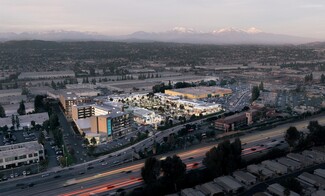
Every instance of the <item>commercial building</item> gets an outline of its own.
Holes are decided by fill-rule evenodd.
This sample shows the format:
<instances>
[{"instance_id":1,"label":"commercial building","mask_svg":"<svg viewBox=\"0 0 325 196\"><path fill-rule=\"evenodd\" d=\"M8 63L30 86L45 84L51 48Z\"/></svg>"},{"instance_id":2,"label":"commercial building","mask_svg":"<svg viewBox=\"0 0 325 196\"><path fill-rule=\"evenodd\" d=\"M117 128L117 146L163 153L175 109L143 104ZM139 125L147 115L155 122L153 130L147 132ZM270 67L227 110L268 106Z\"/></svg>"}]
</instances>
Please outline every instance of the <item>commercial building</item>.
<instances>
[{"instance_id":1,"label":"commercial building","mask_svg":"<svg viewBox=\"0 0 325 196\"><path fill-rule=\"evenodd\" d=\"M325 179L325 169L316 169L315 171L314 169L314 174L321 177Z\"/></svg>"},{"instance_id":2,"label":"commercial building","mask_svg":"<svg viewBox=\"0 0 325 196\"><path fill-rule=\"evenodd\" d=\"M191 188L187 188L182 190L181 189L180 195L183 196L205 196L201 191Z\"/></svg>"},{"instance_id":3,"label":"commercial building","mask_svg":"<svg viewBox=\"0 0 325 196\"><path fill-rule=\"evenodd\" d=\"M312 161L313 159L315 163L323 163L325 161L325 157L324 153L318 151L306 150L302 152L302 155L306 156L312 159Z\"/></svg>"},{"instance_id":4,"label":"commercial building","mask_svg":"<svg viewBox=\"0 0 325 196\"><path fill-rule=\"evenodd\" d=\"M1 146L0 147L0 169L4 169L19 166L26 164L35 163L45 158L44 151L44 147L36 141L32 141L30 142L20 143L11 145Z\"/></svg>"},{"instance_id":5,"label":"commercial building","mask_svg":"<svg viewBox=\"0 0 325 196\"><path fill-rule=\"evenodd\" d=\"M5 90L0 90L0 97L14 96L18 96L22 94L22 89L7 89Z\"/></svg>"},{"instance_id":6,"label":"commercial building","mask_svg":"<svg viewBox=\"0 0 325 196\"><path fill-rule=\"evenodd\" d=\"M18 77L18 79L22 80L25 79L51 79L58 78L71 77L75 77L75 73L74 72L70 70L65 70L67 71L57 71L39 72L22 72Z\"/></svg>"},{"instance_id":7,"label":"commercial building","mask_svg":"<svg viewBox=\"0 0 325 196\"><path fill-rule=\"evenodd\" d=\"M78 95L74 93L69 91L70 92L65 91L61 91L61 92L59 95L59 99L62 106L64 110L65 114L68 118L72 118L72 106L75 105L82 103L88 103L92 100L87 97L78 96Z\"/></svg>"},{"instance_id":8,"label":"commercial building","mask_svg":"<svg viewBox=\"0 0 325 196\"><path fill-rule=\"evenodd\" d=\"M107 102L100 104L90 104L72 105L72 117L78 129L81 134L85 133L86 138L90 139L93 137L100 143L110 141L113 139L120 138L133 131L132 126L133 121L133 117L132 112L124 112L123 104L112 102Z\"/></svg>"},{"instance_id":9,"label":"commercial building","mask_svg":"<svg viewBox=\"0 0 325 196\"><path fill-rule=\"evenodd\" d=\"M47 112L43 112L45 113L38 113L26 115L22 115L18 116L19 120L20 127L31 127L31 121L33 121L36 123L34 124L39 124L41 125L44 121L49 120L49 117ZM0 125L3 126L8 125L6 126L11 127L12 125L12 117L10 116L11 117L1 118L0 119Z\"/></svg>"},{"instance_id":10,"label":"commercial building","mask_svg":"<svg viewBox=\"0 0 325 196\"><path fill-rule=\"evenodd\" d=\"M237 113L239 114L234 114L234 115L219 119L215 121L215 128L219 130L226 131L224 132L233 131L239 128L248 124L247 119L246 113Z\"/></svg>"},{"instance_id":11,"label":"commercial building","mask_svg":"<svg viewBox=\"0 0 325 196\"><path fill-rule=\"evenodd\" d=\"M314 186L314 187L318 187L322 189L324 189L325 187L325 179L319 176L311 174L307 172L306 172L302 173L302 174L298 176L298 179L302 180Z\"/></svg>"},{"instance_id":12,"label":"commercial building","mask_svg":"<svg viewBox=\"0 0 325 196\"><path fill-rule=\"evenodd\" d=\"M181 88L179 89L165 90L165 94L173 96L177 96L188 99L198 99L212 97L221 97L232 94L232 90L230 89L223 88L214 86L212 87L205 87L201 86L199 87Z\"/></svg>"},{"instance_id":13,"label":"commercial building","mask_svg":"<svg viewBox=\"0 0 325 196\"><path fill-rule=\"evenodd\" d=\"M143 125L152 124L158 124L162 121L162 117L154 112L143 108L135 107L134 107L126 109L129 111L132 111L134 119L134 121L138 123L139 124L145 124Z\"/></svg>"},{"instance_id":14,"label":"commercial building","mask_svg":"<svg viewBox=\"0 0 325 196\"><path fill-rule=\"evenodd\" d=\"M288 155L287 153L287 158L291 159L298 162L303 166L301 167L306 167L312 165L314 162L315 161L310 158L306 156L296 153L289 153Z\"/></svg>"},{"instance_id":15,"label":"commercial building","mask_svg":"<svg viewBox=\"0 0 325 196\"><path fill-rule=\"evenodd\" d=\"M235 194L240 192L243 191L244 187L244 186L234 179L233 177L229 176L221 176L223 177L219 177L215 179L214 178L214 183L215 182L220 186L221 186L223 190L229 194Z\"/></svg>"},{"instance_id":16,"label":"commercial building","mask_svg":"<svg viewBox=\"0 0 325 196\"><path fill-rule=\"evenodd\" d=\"M288 171L287 167L274 161L268 160L264 161L261 164L265 166L267 168L276 173L280 175L286 174Z\"/></svg>"},{"instance_id":17,"label":"commercial building","mask_svg":"<svg viewBox=\"0 0 325 196\"><path fill-rule=\"evenodd\" d=\"M319 190L311 194L311 196L324 196L325 194L325 190Z\"/></svg>"},{"instance_id":18,"label":"commercial building","mask_svg":"<svg viewBox=\"0 0 325 196\"><path fill-rule=\"evenodd\" d=\"M251 109L250 111L238 113L227 117L221 118L215 121L215 128L226 132L231 131L233 131L247 125L251 125L262 117L263 112L256 109Z\"/></svg>"},{"instance_id":19,"label":"commercial building","mask_svg":"<svg viewBox=\"0 0 325 196\"><path fill-rule=\"evenodd\" d=\"M279 184L278 183L274 183L274 184L269 185L267 189L268 191L274 195L281 196L285 196L284 192L285 190L285 188ZM291 190L289 196L298 196L300 195L292 191Z\"/></svg>"},{"instance_id":20,"label":"commercial building","mask_svg":"<svg viewBox=\"0 0 325 196\"><path fill-rule=\"evenodd\" d=\"M247 172L241 171L237 171L233 172L233 174L234 178L240 182L249 186L254 185L256 182L256 177L253 175Z\"/></svg>"},{"instance_id":21,"label":"commercial building","mask_svg":"<svg viewBox=\"0 0 325 196\"><path fill-rule=\"evenodd\" d=\"M18 115L18 112L17 111L19 107L20 103L15 103L17 104L10 104L2 105L5 111L6 116L10 117L10 116L14 115ZM26 114L31 113L34 111L34 102L26 102L24 103L25 107Z\"/></svg>"},{"instance_id":22,"label":"commercial building","mask_svg":"<svg viewBox=\"0 0 325 196\"><path fill-rule=\"evenodd\" d=\"M207 102L190 100L178 99L177 101L173 101L176 103L177 107L182 107L186 110L188 111L189 115L196 115L196 116L212 114L212 113L216 113L222 110L222 106L220 104L208 103Z\"/></svg>"},{"instance_id":23,"label":"commercial building","mask_svg":"<svg viewBox=\"0 0 325 196\"><path fill-rule=\"evenodd\" d=\"M274 176L275 173L272 171L260 165L253 165L255 164L247 166L247 171L257 176L261 179L263 180L268 179Z\"/></svg>"},{"instance_id":24,"label":"commercial building","mask_svg":"<svg viewBox=\"0 0 325 196\"><path fill-rule=\"evenodd\" d=\"M124 112L120 111L116 111L107 115L96 116L92 116L91 119L91 132L100 134L105 135L107 136L108 140L110 140L123 137L127 134L131 132L132 132L132 115L129 113Z\"/></svg>"},{"instance_id":25,"label":"commercial building","mask_svg":"<svg viewBox=\"0 0 325 196\"><path fill-rule=\"evenodd\" d=\"M217 183L212 181L213 182L209 182L199 185L198 184L195 188L198 190L199 190L206 195L217 196L223 196L224 194L222 189Z\"/></svg>"},{"instance_id":26,"label":"commercial building","mask_svg":"<svg viewBox=\"0 0 325 196\"><path fill-rule=\"evenodd\" d=\"M276 160L276 161L281 164L285 166L292 171L293 171L297 170L301 168L301 164L298 162L291 159L284 157L282 157Z\"/></svg>"}]
</instances>

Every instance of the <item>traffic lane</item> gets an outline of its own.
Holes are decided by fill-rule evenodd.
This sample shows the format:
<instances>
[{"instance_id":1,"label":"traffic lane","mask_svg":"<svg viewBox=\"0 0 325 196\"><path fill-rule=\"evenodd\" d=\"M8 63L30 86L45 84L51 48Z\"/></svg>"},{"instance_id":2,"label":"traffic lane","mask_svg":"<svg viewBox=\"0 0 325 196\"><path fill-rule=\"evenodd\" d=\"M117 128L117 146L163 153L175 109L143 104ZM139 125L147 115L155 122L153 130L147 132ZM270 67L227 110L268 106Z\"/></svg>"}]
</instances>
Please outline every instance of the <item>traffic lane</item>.
<instances>
[{"instance_id":1,"label":"traffic lane","mask_svg":"<svg viewBox=\"0 0 325 196\"><path fill-rule=\"evenodd\" d=\"M113 173L108 173L109 175L104 174L106 173L101 173L94 176L86 177L85 178L81 177L81 181L82 179L87 179L80 182L82 184L78 184L83 187L87 187L87 186L96 184L97 180L98 179L102 179L104 178L106 182L106 180L119 178L122 172L128 170L128 172L131 168L133 173L140 172L140 168L143 166L143 163L141 163L137 165L132 167L126 168L121 168L116 170L110 171ZM204 156L205 152L209 150L212 146L208 146L206 147L192 150L188 152L180 153L179 154L180 157L182 157L185 163L196 162L200 164L201 164L201 161ZM192 157L193 157L193 159L189 159ZM140 173L138 174L140 177ZM80 187L76 188L79 189L79 188ZM110 175L113 174L115 175ZM93 183L88 183L91 182Z\"/></svg>"},{"instance_id":2,"label":"traffic lane","mask_svg":"<svg viewBox=\"0 0 325 196\"><path fill-rule=\"evenodd\" d=\"M309 119L308 118L308 122L310 120L314 120L315 119L319 120L320 123L323 123L325 120L325 119L321 119L318 117L319 118ZM302 123L302 126L305 126L306 123ZM248 135L247 137L249 137ZM259 137L261 137L260 135ZM211 145L210 147L212 147ZM297 124L297 123L296 122L296 124ZM287 126L288 128L288 125ZM273 129L273 131L274 131L274 130ZM279 131L279 130L278 129L278 131ZM281 131L280 130L280 132L281 132ZM255 139L256 139L256 138L255 137Z\"/></svg>"}]
</instances>

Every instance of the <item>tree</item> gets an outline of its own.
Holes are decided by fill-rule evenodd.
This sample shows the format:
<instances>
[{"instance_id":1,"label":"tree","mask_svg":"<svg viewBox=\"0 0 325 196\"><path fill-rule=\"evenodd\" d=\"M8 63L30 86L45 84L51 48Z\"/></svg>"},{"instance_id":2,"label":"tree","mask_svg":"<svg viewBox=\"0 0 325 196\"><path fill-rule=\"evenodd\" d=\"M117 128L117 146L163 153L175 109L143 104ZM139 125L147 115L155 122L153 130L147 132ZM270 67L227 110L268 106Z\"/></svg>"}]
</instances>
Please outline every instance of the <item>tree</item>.
<instances>
[{"instance_id":1,"label":"tree","mask_svg":"<svg viewBox=\"0 0 325 196\"><path fill-rule=\"evenodd\" d=\"M32 127L35 127L36 124L35 121L32 120L31 123Z\"/></svg>"},{"instance_id":2,"label":"tree","mask_svg":"<svg viewBox=\"0 0 325 196\"><path fill-rule=\"evenodd\" d=\"M158 160L154 157L151 157L147 158L144 165L141 169L141 175L143 179L146 184L151 184L157 181L158 178L160 174L160 161Z\"/></svg>"},{"instance_id":3,"label":"tree","mask_svg":"<svg viewBox=\"0 0 325 196\"><path fill-rule=\"evenodd\" d=\"M83 142L87 147L89 144L90 144L88 139L84 139Z\"/></svg>"},{"instance_id":4,"label":"tree","mask_svg":"<svg viewBox=\"0 0 325 196\"><path fill-rule=\"evenodd\" d=\"M176 155L172 156L174 157L168 157L164 160L161 161L161 166L163 174L163 176L167 178L173 184L176 192L178 190L177 188L177 184L183 179L186 171L186 164L184 164L180 158Z\"/></svg>"},{"instance_id":5,"label":"tree","mask_svg":"<svg viewBox=\"0 0 325 196\"><path fill-rule=\"evenodd\" d=\"M264 89L264 83L261 81L259 85L259 90L263 91Z\"/></svg>"},{"instance_id":6,"label":"tree","mask_svg":"<svg viewBox=\"0 0 325 196\"><path fill-rule=\"evenodd\" d=\"M45 142L45 137L43 132L41 131L38 138L38 143L42 144L43 146Z\"/></svg>"},{"instance_id":7,"label":"tree","mask_svg":"<svg viewBox=\"0 0 325 196\"><path fill-rule=\"evenodd\" d=\"M52 114L49 119L49 126L50 130L54 130L55 129L60 125L58 117L56 114Z\"/></svg>"},{"instance_id":8,"label":"tree","mask_svg":"<svg viewBox=\"0 0 325 196\"><path fill-rule=\"evenodd\" d=\"M15 128L16 120L15 115L12 114L11 119L13 128L14 126Z\"/></svg>"},{"instance_id":9,"label":"tree","mask_svg":"<svg viewBox=\"0 0 325 196\"><path fill-rule=\"evenodd\" d=\"M46 97L42 95L37 95L34 100L34 104L35 112L41 112L45 110L45 105L44 107L43 99Z\"/></svg>"},{"instance_id":10,"label":"tree","mask_svg":"<svg viewBox=\"0 0 325 196\"><path fill-rule=\"evenodd\" d=\"M17 115L15 121L17 129L18 130L20 126L20 120L18 116Z\"/></svg>"},{"instance_id":11,"label":"tree","mask_svg":"<svg viewBox=\"0 0 325 196\"><path fill-rule=\"evenodd\" d=\"M2 105L0 103L0 118L6 117L5 111Z\"/></svg>"},{"instance_id":12,"label":"tree","mask_svg":"<svg viewBox=\"0 0 325 196\"><path fill-rule=\"evenodd\" d=\"M300 133L297 129L296 127L289 127L287 131L286 132L285 139L289 145L291 147L295 146L296 142L300 139Z\"/></svg>"},{"instance_id":13,"label":"tree","mask_svg":"<svg viewBox=\"0 0 325 196\"><path fill-rule=\"evenodd\" d=\"M28 95L29 93L29 92L28 88L24 87L23 89L22 87L22 95Z\"/></svg>"},{"instance_id":14,"label":"tree","mask_svg":"<svg viewBox=\"0 0 325 196\"><path fill-rule=\"evenodd\" d=\"M320 80L323 85L325 82L325 75L323 74L322 73L321 78Z\"/></svg>"},{"instance_id":15,"label":"tree","mask_svg":"<svg viewBox=\"0 0 325 196\"><path fill-rule=\"evenodd\" d=\"M254 86L252 89L252 96L251 100L252 102L256 100L256 98L257 100L260 95L260 91L258 87L259 86Z\"/></svg>"},{"instance_id":16,"label":"tree","mask_svg":"<svg viewBox=\"0 0 325 196\"><path fill-rule=\"evenodd\" d=\"M50 129L49 123L50 125L49 120L45 120L42 125L42 126L46 131L48 134Z\"/></svg>"},{"instance_id":17,"label":"tree","mask_svg":"<svg viewBox=\"0 0 325 196\"><path fill-rule=\"evenodd\" d=\"M57 88L57 87L56 83L52 80L51 82L51 86L55 91Z\"/></svg>"},{"instance_id":18,"label":"tree","mask_svg":"<svg viewBox=\"0 0 325 196\"><path fill-rule=\"evenodd\" d=\"M20 103L19 107L17 111L18 114L21 115L25 115L26 113L25 105L23 99Z\"/></svg>"},{"instance_id":19,"label":"tree","mask_svg":"<svg viewBox=\"0 0 325 196\"><path fill-rule=\"evenodd\" d=\"M95 137L92 137L90 141L92 145L96 145L97 143L97 139L96 141Z\"/></svg>"},{"instance_id":20,"label":"tree","mask_svg":"<svg viewBox=\"0 0 325 196\"><path fill-rule=\"evenodd\" d=\"M209 150L206 154L206 156L203 160L203 163L208 169L211 173L213 177L217 177L223 175L227 175L232 172L240 166L241 162L241 143L239 139L237 139L232 143L231 144L229 140L224 141L217 146L219 147L214 147Z\"/></svg>"}]
</instances>

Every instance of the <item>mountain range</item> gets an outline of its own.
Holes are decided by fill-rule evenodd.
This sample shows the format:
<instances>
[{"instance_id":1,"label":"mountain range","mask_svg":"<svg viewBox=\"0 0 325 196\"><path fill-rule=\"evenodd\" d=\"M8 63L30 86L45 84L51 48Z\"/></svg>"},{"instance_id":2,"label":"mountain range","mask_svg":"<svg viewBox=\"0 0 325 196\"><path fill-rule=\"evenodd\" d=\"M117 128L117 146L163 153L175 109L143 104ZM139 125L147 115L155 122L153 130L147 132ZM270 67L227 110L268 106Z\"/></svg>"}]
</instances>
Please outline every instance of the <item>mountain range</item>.
<instances>
[{"instance_id":1,"label":"mountain range","mask_svg":"<svg viewBox=\"0 0 325 196\"><path fill-rule=\"evenodd\" d=\"M113 41L136 42L170 42L181 43L204 44L270 44L274 45L279 44L300 44L318 41L320 41L315 39L287 35L267 33L253 27L246 30L231 28L220 29L209 32L205 32L197 31L191 28L176 27L171 30L163 32L149 32L139 31L131 34L118 36L110 36L89 32L67 31L30 32L18 33L0 33L0 41L21 40L33 40L56 41Z\"/></svg>"}]
</instances>

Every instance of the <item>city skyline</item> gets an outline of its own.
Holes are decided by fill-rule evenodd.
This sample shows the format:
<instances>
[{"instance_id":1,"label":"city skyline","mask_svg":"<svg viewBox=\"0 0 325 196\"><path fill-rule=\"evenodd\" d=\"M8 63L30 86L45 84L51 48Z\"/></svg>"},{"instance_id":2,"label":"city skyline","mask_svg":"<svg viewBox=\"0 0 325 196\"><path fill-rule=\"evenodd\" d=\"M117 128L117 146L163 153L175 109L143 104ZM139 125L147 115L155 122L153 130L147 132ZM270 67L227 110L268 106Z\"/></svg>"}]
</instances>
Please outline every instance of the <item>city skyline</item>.
<instances>
[{"instance_id":1,"label":"city skyline","mask_svg":"<svg viewBox=\"0 0 325 196\"><path fill-rule=\"evenodd\" d=\"M325 40L325 7L324 2L318 0L308 1L303 0L295 1L291 0L283 1L265 1L249 0L244 2L236 0L228 1L221 0L217 1L207 0L201 1L193 0L187 1L183 0L173 1L169 0L165 1L156 1L140 0L136 2L131 0L115 1L106 1L98 0L89 2L85 1L48 1L44 2L39 0L23 1L7 1L5 0L0 7L1 12L0 23L0 32L38 32L63 30L68 31L95 32L106 35L124 35L139 31L154 32L162 32L170 30L176 27L182 27L191 28L197 31L210 32L224 28L248 29L254 27L268 33L284 34L304 37L315 38L321 40Z\"/></svg>"}]
</instances>

